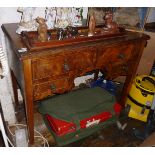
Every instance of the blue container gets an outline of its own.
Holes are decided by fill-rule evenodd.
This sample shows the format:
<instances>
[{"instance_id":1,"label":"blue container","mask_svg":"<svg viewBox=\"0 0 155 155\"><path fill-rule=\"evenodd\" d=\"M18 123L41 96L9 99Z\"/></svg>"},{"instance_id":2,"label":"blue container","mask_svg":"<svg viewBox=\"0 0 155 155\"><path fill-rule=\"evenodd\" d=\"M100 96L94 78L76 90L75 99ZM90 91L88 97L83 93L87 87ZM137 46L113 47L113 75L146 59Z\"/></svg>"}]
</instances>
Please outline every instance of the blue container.
<instances>
[{"instance_id":1,"label":"blue container","mask_svg":"<svg viewBox=\"0 0 155 155\"><path fill-rule=\"evenodd\" d=\"M112 81L110 80L106 80L101 77L95 81L90 83L90 87L93 88L93 87L97 87L97 86L102 88L106 90L112 94L112 95L116 95L116 89L117 85Z\"/></svg>"},{"instance_id":2,"label":"blue container","mask_svg":"<svg viewBox=\"0 0 155 155\"><path fill-rule=\"evenodd\" d=\"M155 77L155 60L154 63L152 67L150 75L154 77Z\"/></svg>"}]
</instances>

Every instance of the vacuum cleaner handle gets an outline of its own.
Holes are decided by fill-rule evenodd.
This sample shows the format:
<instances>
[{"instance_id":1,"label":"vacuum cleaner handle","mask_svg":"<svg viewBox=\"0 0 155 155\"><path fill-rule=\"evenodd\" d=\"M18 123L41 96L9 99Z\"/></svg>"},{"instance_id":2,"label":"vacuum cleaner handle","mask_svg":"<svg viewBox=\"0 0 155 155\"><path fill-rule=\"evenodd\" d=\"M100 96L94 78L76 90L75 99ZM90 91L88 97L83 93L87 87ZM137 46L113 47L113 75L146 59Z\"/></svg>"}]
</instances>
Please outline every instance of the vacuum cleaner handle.
<instances>
[{"instance_id":1,"label":"vacuum cleaner handle","mask_svg":"<svg viewBox=\"0 0 155 155\"><path fill-rule=\"evenodd\" d=\"M142 81L146 81L147 80L153 84L154 86L155 84L155 80L153 78L146 76L147 77L143 77L142 80Z\"/></svg>"}]
</instances>

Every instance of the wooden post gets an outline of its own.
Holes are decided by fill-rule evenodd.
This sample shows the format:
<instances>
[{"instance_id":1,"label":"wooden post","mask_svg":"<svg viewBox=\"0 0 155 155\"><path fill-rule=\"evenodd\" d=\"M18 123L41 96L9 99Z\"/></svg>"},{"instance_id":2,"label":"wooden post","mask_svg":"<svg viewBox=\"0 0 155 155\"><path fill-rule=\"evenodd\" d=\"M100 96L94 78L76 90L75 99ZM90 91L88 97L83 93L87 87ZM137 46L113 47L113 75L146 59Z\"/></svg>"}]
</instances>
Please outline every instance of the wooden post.
<instances>
[{"instance_id":1,"label":"wooden post","mask_svg":"<svg viewBox=\"0 0 155 155\"><path fill-rule=\"evenodd\" d=\"M33 144L34 140L34 121L33 104L33 92L32 77L31 64L31 60L29 59L25 60L23 60L23 64L24 78L24 92L25 104L26 110L27 122L28 132L29 140L29 144Z\"/></svg>"},{"instance_id":2,"label":"wooden post","mask_svg":"<svg viewBox=\"0 0 155 155\"><path fill-rule=\"evenodd\" d=\"M140 42L136 47L137 49L134 50L138 51L139 55L138 56L136 60L135 58L136 63L135 61L134 64L130 66L130 71L128 75L126 77L125 83L123 89L121 97L121 105L124 106L125 106L125 101L126 103L127 96L129 92L134 78L135 78L137 69L138 67L139 61L140 63L141 56L143 52L143 50L145 46L147 41L146 40L144 41L141 40L141 44Z\"/></svg>"},{"instance_id":3,"label":"wooden post","mask_svg":"<svg viewBox=\"0 0 155 155\"><path fill-rule=\"evenodd\" d=\"M15 111L19 105L18 94L17 88L18 88L17 82L13 72L14 71L10 70L12 83L13 90L15 105L14 104L15 107Z\"/></svg>"}]
</instances>

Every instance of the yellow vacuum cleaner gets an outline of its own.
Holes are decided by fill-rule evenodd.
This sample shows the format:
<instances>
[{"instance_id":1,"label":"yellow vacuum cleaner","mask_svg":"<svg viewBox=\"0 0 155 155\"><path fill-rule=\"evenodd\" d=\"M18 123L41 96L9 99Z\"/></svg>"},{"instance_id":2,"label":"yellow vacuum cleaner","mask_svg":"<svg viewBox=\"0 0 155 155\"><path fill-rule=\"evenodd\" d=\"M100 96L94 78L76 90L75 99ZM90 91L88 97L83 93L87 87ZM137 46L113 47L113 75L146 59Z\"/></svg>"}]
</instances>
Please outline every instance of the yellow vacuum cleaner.
<instances>
[{"instance_id":1,"label":"yellow vacuum cleaner","mask_svg":"<svg viewBox=\"0 0 155 155\"><path fill-rule=\"evenodd\" d=\"M140 120L141 121L147 122L149 112L150 112L151 107L153 100L153 99L155 92L155 77L144 75L139 75L141 76L136 76L131 87L125 106L126 106L126 111L128 111L128 117L129 117Z\"/></svg>"}]
</instances>

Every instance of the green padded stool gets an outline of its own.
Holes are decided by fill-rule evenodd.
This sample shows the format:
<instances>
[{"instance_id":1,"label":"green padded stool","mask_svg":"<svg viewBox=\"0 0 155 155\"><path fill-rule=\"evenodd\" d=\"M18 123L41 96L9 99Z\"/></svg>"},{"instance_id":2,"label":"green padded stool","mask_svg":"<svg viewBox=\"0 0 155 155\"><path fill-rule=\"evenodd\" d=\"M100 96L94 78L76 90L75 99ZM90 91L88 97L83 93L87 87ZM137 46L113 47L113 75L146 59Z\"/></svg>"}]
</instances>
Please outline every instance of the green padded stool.
<instances>
[{"instance_id":1,"label":"green padded stool","mask_svg":"<svg viewBox=\"0 0 155 155\"><path fill-rule=\"evenodd\" d=\"M40 102L39 108L39 112L42 114L46 125L49 130L54 137L58 145L61 146L74 142L92 134L93 133L115 121L116 121L116 118L114 112L113 106L115 102L115 97L105 90L99 87L93 87L95 88L90 88L82 89L74 91L64 94L60 95L56 95L46 99ZM58 136L52 131L48 122L45 118L45 114L48 114L57 119L63 120L69 122L74 122L76 125L76 131L62 136ZM103 112L107 111L111 112L112 116L111 118L104 122L85 129L81 129L80 126L80 120L82 120L98 114Z\"/></svg>"}]
</instances>

